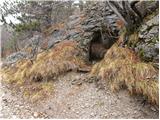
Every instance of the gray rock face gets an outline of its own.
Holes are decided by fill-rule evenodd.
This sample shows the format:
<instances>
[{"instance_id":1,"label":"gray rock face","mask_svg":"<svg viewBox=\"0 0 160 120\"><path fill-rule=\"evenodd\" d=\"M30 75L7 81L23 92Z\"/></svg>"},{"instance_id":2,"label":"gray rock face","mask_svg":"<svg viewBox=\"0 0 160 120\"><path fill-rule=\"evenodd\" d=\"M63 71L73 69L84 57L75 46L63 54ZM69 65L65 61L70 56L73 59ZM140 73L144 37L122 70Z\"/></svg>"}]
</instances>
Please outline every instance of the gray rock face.
<instances>
[{"instance_id":1,"label":"gray rock face","mask_svg":"<svg viewBox=\"0 0 160 120\"><path fill-rule=\"evenodd\" d=\"M55 44L56 43L64 39L65 35L64 37L65 33L65 31L63 30L57 30L52 33L52 34L48 39L48 44L47 48L49 48L49 49L53 47Z\"/></svg>"},{"instance_id":2,"label":"gray rock face","mask_svg":"<svg viewBox=\"0 0 160 120\"><path fill-rule=\"evenodd\" d=\"M92 9L92 11L88 9L86 13L87 14L87 18L84 22L85 27L85 31L93 31L93 32L101 29L101 27L108 27L112 30L110 31L114 31L114 29L118 29L116 27L116 20L118 20L118 16L109 8L108 4L105 3L107 2L96 2L98 3L92 6L94 7L91 7L96 9ZM88 25L88 30L87 28Z\"/></svg>"},{"instance_id":3,"label":"gray rock face","mask_svg":"<svg viewBox=\"0 0 160 120\"><path fill-rule=\"evenodd\" d=\"M59 40L63 38L62 37L65 32L64 30L57 30L53 32L51 36L54 38Z\"/></svg>"},{"instance_id":4,"label":"gray rock face","mask_svg":"<svg viewBox=\"0 0 160 120\"><path fill-rule=\"evenodd\" d=\"M19 52L14 53L7 57L5 62L9 64L14 63L19 60L25 58L29 57L27 56L29 55L25 52L23 52L19 51Z\"/></svg>"},{"instance_id":5,"label":"gray rock face","mask_svg":"<svg viewBox=\"0 0 160 120\"><path fill-rule=\"evenodd\" d=\"M68 29L71 29L69 30L76 28L74 27L80 23L80 19L79 15L73 15L69 17L69 22L67 24Z\"/></svg>"},{"instance_id":6,"label":"gray rock face","mask_svg":"<svg viewBox=\"0 0 160 120\"><path fill-rule=\"evenodd\" d=\"M47 39L47 44L48 42L47 48L50 48L54 46L54 44L62 40L74 40L79 42L80 43L79 46L87 52L89 51L89 45L93 39L97 39L93 36L98 33L99 33L99 38L103 39L101 41L102 45L103 44L108 48L110 45L110 43L114 43L119 30L118 30L116 25L116 21L118 18L116 14L111 10L106 2L100 1L102 2L94 2L96 3L89 5L91 6L87 8L82 12L76 12L74 15L70 16L67 24L65 24L65 28L62 30L64 31L60 30L53 31L52 35L48 38ZM107 31L112 31L111 36L114 36L111 39L108 37L110 33ZM112 34L113 33L115 33L117 34ZM46 40L44 43L45 44ZM101 34L100 32L101 30Z\"/></svg>"},{"instance_id":7,"label":"gray rock face","mask_svg":"<svg viewBox=\"0 0 160 120\"><path fill-rule=\"evenodd\" d=\"M65 28L63 30L59 29L53 32L51 36L48 39L48 48L50 48L54 46L55 44L56 43L62 40L77 40L75 41L83 40L81 39L84 33L83 29L83 25L82 24L83 20L80 18L84 16L84 14L83 13L79 14L81 13L77 13L75 14L71 16L70 16L68 21L65 25Z\"/></svg>"},{"instance_id":8,"label":"gray rock face","mask_svg":"<svg viewBox=\"0 0 160 120\"><path fill-rule=\"evenodd\" d=\"M142 1L137 3L136 6L137 9L140 13L142 17L145 17L147 14L151 14L154 10L155 12L156 7L157 9L159 5L159 1L157 0L153 1Z\"/></svg>"},{"instance_id":9,"label":"gray rock face","mask_svg":"<svg viewBox=\"0 0 160 120\"><path fill-rule=\"evenodd\" d=\"M19 51L19 52L14 53L8 56L4 62L3 60L2 67L2 68L9 65L13 64L19 60L22 59L28 58L29 54L28 53Z\"/></svg>"},{"instance_id":10,"label":"gray rock face","mask_svg":"<svg viewBox=\"0 0 160 120\"><path fill-rule=\"evenodd\" d=\"M109 8L108 4L104 1L102 3L102 1L100 2L95 2L95 4L93 4L91 8L86 9L85 14L84 16L86 17L84 21L82 23L82 28L84 32L84 33L81 40L80 41L80 45L85 51L89 51L89 53L91 49L89 48L92 48L87 46L91 46L95 43L92 44L93 40L94 42L98 42L102 44L103 44L104 47L108 49L109 48L110 48L113 43L117 40L118 32L119 32L118 28L116 24L116 21L119 19L117 15ZM92 53L86 54L87 58L90 58ZM94 52L96 53L96 51L91 51ZM112 39L111 37L112 35Z\"/></svg>"},{"instance_id":11,"label":"gray rock face","mask_svg":"<svg viewBox=\"0 0 160 120\"><path fill-rule=\"evenodd\" d=\"M157 15L151 18L151 19L141 26L141 27L139 31L139 35L138 35L140 40L139 41L136 45L135 51L139 53L143 60L148 61L158 62L159 58L159 15Z\"/></svg>"},{"instance_id":12,"label":"gray rock face","mask_svg":"<svg viewBox=\"0 0 160 120\"><path fill-rule=\"evenodd\" d=\"M55 44L61 41L62 40L57 40L50 38L50 41L49 39L47 48L49 49L53 47L54 47Z\"/></svg>"},{"instance_id":13,"label":"gray rock face","mask_svg":"<svg viewBox=\"0 0 160 120\"><path fill-rule=\"evenodd\" d=\"M96 2L94 3L84 10L84 12L78 15L74 15L70 16L70 19L67 25L68 28L67 29L68 32L66 37L64 38L70 40L70 39L74 40L79 41L81 45L85 47L85 45L88 46L88 45L92 40L95 33L98 32L102 31L102 34L105 36L106 34L106 32L111 31L116 34L112 35L113 36L117 36L119 31L116 24L116 21L119 19L117 15L111 10L106 2L100 1L102 2ZM104 37L104 40L107 40L107 38L108 37Z\"/></svg>"},{"instance_id":14,"label":"gray rock face","mask_svg":"<svg viewBox=\"0 0 160 120\"><path fill-rule=\"evenodd\" d=\"M159 15L156 16L152 18L152 19L148 21L144 24L142 26L139 33L139 38L144 39L146 40L144 41L148 40L148 41L155 36L157 36L157 34L159 31Z\"/></svg>"},{"instance_id":15,"label":"gray rock face","mask_svg":"<svg viewBox=\"0 0 160 120\"><path fill-rule=\"evenodd\" d=\"M81 38L83 32L82 29L82 23L81 16L83 16L83 14L78 13L76 14L75 14L69 17L69 20L67 24L66 25L66 29L67 33L65 37L64 38L64 39L71 40L76 40Z\"/></svg>"},{"instance_id":16,"label":"gray rock face","mask_svg":"<svg viewBox=\"0 0 160 120\"><path fill-rule=\"evenodd\" d=\"M139 52L141 58L145 61L151 62L150 61L158 62L159 58L159 46L158 48L159 43L153 44L149 44L146 43L142 44L137 47L136 46L136 51Z\"/></svg>"}]
</instances>

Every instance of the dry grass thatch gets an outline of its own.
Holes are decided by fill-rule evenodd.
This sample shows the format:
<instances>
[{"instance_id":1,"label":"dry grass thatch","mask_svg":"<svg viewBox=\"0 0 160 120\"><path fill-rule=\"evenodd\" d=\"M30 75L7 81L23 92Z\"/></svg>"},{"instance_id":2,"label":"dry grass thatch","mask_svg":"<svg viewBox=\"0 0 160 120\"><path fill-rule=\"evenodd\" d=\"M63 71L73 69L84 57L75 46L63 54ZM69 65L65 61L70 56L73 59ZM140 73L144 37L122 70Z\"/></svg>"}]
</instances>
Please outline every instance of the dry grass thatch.
<instances>
[{"instance_id":1,"label":"dry grass thatch","mask_svg":"<svg viewBox=\"0 0 160 120\"><path fill-rule=\"evenodd\" d=\"M158 72L152 65L140 62L140 61L132 51L126 48L124 48L118 47L116 44L112 46L105 55L104 59L98 63L93 66L91 73L92 76L99 76L103 81L104 79L105 83L110 85L112 91L116 91L120 90L123 86L127 87L127 88L131 94L140 94L146 96L151 103L160 104L158 103L159 99L159 95L158 78L155 78L158 76Z\"/></svg>"},{"instance_id":2,"label":"dry grass thatch","mask_svg":"<svg viewBox=\"0 0 160 120\"><path fill-rule=\"evenodd\" d=\"M33 84L35 83L32 81L47 81L51 80L56 79L57 76L65 73L72 70L76 70L87 66L85 63L81 49L80 50L77 46L77 43L73 41L64 41L59 43L54 47L54 48L44 52L38 54L35 61L33 63L29 60L26 60L26 59L18 61L13 67L11 67L4 69L1 70L2 74L5 75L5 81L16 86L23 86L27 85L27 88ZM41 91L45 91L46 89L46 87L36 85L38 90L34 93L38 96L40 92ZM42 88L43 89L38 89L38 88ZM24 88L27 90L30 90L28 89Z\"/></svg>"},{"instance_id":3,"label":"dry grass thatch","mask_svg":"<svg viewBox=\"0 0 160 120\"><path fill-rule=\"evenodd\" d=\"M43 78L48 80L61 74L71 70L75 70L82 67L82 68L86 66L83 56L81 53L84 53L77 47L77 43L73 41L63 41L55 46L54 48L49 51L46 51L37 55L37 57L33 64L32 63L30 60L21 60L17 62L14 68L9 68L6 70L4 70L5 72L11 75L13 80L17 80L21 79L23 80L27 78L28 79L36 79L37 76L37 79L43 79ZM13 73L15 74L12 74Z\"/></svg>"}]
</instances>

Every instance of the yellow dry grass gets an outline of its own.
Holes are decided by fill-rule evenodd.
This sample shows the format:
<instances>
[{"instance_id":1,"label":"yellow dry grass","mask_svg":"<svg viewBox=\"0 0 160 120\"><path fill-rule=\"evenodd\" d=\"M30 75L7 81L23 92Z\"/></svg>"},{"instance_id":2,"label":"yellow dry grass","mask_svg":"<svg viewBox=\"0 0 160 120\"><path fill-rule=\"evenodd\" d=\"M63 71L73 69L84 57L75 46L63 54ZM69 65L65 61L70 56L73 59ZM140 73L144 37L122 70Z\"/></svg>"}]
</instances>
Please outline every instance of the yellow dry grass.
<instances>
[{"instance_id":1,"label":"yellow dry grass","mask_svg":"<svg viewBox=\"0 0 160 120\"><path fill-rule=\"evenodd\" d=\"M55 79L60 75L66 73L66 72L75 70L75 71L80 68L87 67L87 64L86 66L85 61L82 54L83 53L82 50L77 47L77 43L73 41L64 41L62 42L57 44L54 48L49 50L50 51L45 51L41 53L38 54L35 61L33 63L29 60L24 59L19 61L12 67L6 68L1 70L2 75L6 78L2 80L13 85L17 87L23 86L26 92L23 93L26 95L27 97L27 95L31 96L32 93L33 93L33 99L38 98L42 95L42 92L44 94L44 91L49 91L48 87L40 86L37 84L35 84L35 81L44 81L41 83ZM33 85L34 84L35 85L37 90L35 92L29 92L33 90L27 88ZM45 93L49 94L49 92L45 92Z\"/></svg>"},{"instance_id":2,"label":"yellow dry grass","mask_svg":"<svg viewBox=\"0 0 160 120\"><path fill-rule=\"evenodd\" d=\"M12 80L13 81L29 79L36 79L36 76L39 77L49 80L59 75L71 70L77 70L78 68L82 68L87 66L84 61L85 61L82 54L80 53L84 53L77 47L77 43L73 41L63 41L55 46L54 48L46 52L46 51L43 52L37 55L37 57L33 64L32 63L30 60L26 60L26 59L18 61L15 65L14 67L3 70L6 73L11 76Z\"/></svg>"},{"instance_id":3,"label":"yellow dry grass","mask_svg":"<svg viewBox=\"0 0 160 120\"><path fill-rule=\"evenodd\" d=\"M112 46L105 55L104 59L98 63L94 65L91 71L91 76L100 76L101 80L104 80L106 84L109 84L111 88L112 91L116 91L120 90L123 86L127 87L127 88L131 94L139 94L143 95L147 97L149 102L157 104L159 104L159 94L158 79L155 77L158 76L158 72L151 64L147 63L140 62L140 61L134 53L130 50L126 48L122 48L117 46L117 44L116 44Z\"/></svg>"}]
</instances>

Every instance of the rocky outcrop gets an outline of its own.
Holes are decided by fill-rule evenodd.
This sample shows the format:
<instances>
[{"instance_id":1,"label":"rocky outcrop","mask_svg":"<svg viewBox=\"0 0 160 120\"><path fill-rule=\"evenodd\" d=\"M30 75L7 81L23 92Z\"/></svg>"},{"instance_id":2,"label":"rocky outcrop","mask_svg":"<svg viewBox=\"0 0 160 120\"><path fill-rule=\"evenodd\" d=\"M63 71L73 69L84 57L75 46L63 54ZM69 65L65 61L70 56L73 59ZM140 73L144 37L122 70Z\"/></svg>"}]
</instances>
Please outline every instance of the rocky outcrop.
<instances>
[{"instance_id":1,"label":"rocky outcrop","mask_svg":"<svg viewBox=\"0 0 160 120\"><path fill-rule=\"evenodd\" d=\"M134 7L130 1L131 6L128 6L127 3L123 4L122 2L123 7L118 9L120 14L124 12L128 8L129 11L125 14L129 14L129 18L127 18L127 15L122 15L122 17L116 13L114 9L107 4L107 2L99 2L92 5L92 7L86 10L86 16L87 16L82 27L84 31L84 36L82 37L83 39L81 42L83 43L82 46L87 44L92 45L93 40L97 42L100 39L101 42L107 49L111 47L113 43L117 40L123 31L119 26L119 21L123 19L121 18L124 17L128 25L122 24L122 27L125 27L126 29L125 33L127 38L124 39L124 43L125 45L128 41L127 40L135 31L138 32L138 42L134 41L134 45L132 44L133 49L139 54L142 59L142 60L152 62L158 62L159 58L159 46L158 39L159 33L158 35L159 30L159 26L158 19L159 15L156 15L158 10L158 2L156 1L144 1L140 2L135 2L135 3ZM135 21L132 21L132 12L141 19L137 24L136 21L136 17L135 19L134 17ZM99 33L99 37L94 37L98 35ZM133 28L129 27L133 25ZM117 2L117 4L121 4L119 3ZM131 29L133 30L128 30Z\"/></svg>"},{"instance_id":2,"label":"rocky outcrop","mask_svg":"<svg viewBox=\"0 0 160 120\"><path fill-rule=\"evenodd\" d=\"M149 20L143 24L142 25L139 30L139 31L138 35L139 39L138 43L136 43L136 47L135 48L136 52L138 52L140 56L142 59L142 60L146 61L150 61L157 62L159 61L159 15L155 15L157 16L154 16Z\"/></svg>"},{"instance_id":3,"label":"rocky outcrop","mask_svg":"<svg viewBox=\"0 0 160 120\"><path fill-rule=\"evenodd\" d=\"M82 22L84 18L84 14L82 12L81 14L79 13L80 14L76 15L75 14L69 17L68 23L66 24L66 28L67 34L65 38L63 39L72 40L80 40L82 35L83 35L83 31L84 32L82 28Z\"/></svg>"},{"instance_id":4,"label":"rocky outcrop","mask_svg":"<svg viewBox=\"0 0 160 120\"><path fill-rule=\"evenodd\" d=\"M110 48L115 42L119 37L122 32L122 27L126 27L121 18L110 6L107 1L102 1L100 2L96 1L91 4L90 3L89 7L84 9L84 11L76 13L71 16L70 15L68 22L62 27L58 27L61 25L54 25L50 28L45 31L45 33L49 33L49 35L46 39L42 38L40 44L41 47L45 46L44 48L46 49L51 48L57 43L60 41L65 40L74 40L79 42L79 47L83 49L86 54L86 59L92 58L91 57L91 55L98 56L95 54L99 54L102 59L105 53L104 50L105 47L106 51ZM157 38L158 28L157 17L150 19L148 22L142 23L142 26L140 26L138 36L141 40L134 44L134 48L136 52L138 52L146 59L157 61L158 59L158 53L157 49L158 43L156 39ZM142 18L148 16L146 15L150 14L154 7L157 8L157 2L150 2L147 1L143 2L136 2L135 6L141 15ZM91 46L99 46L98 51ZM139 9L143 7L147 11ZM121 2L117 2L118 4ZM35 36L32 37L35 38Z\"/></svg>"},{"instance_id":5,"label":"rocky outcrop","mask_svg":"<svg viewBox=\"0 0 160 120\"><path fill-rule=\"evenodd\" d=\"M141 1L137 3L136 2L135 8L136 6L137 10L141 16L143 18L151 14L155 11L158 11L159 5L159 1L155 0L156 1Z\"/></svg>"},{"instance_id":6,"label":"rocky outcrop","mask_svg":"<svg viewBox=\"0 0 160 120\"><path fill-rule=\"evenodd\" d=\"M15 53L14 53L7 57L6 61L12 63L13 63L19 60L19 59L26 58L28 54L24 52L17 52Z\"/></svg>"},{"instance_id":7,"label":"rocky outcrop","mask_svg":"<svg viewBox=\"0 0 160 120\"><path fill-rule=\"evenodd\" d=\"M10 65L17 62L19 60L27 58L29 55L29 54L25 52L20 51L15 53L14 53L8 56L4 62L3 60L2 67L2 68L6 66Z\"/></svg>"},{"instance_id":8,"label":"rocky outcrop","mask_svg":"<svg viewBox=\"0 0 160 120\"><path fill-rule=\"evenodd\" d=\"M98 33L101 38L101 40L100 40L103 44L107 46L108 43L114 41L118 34L118 30L116 26L116 22L118 19L117 15L112 11L106 3L107 2L97 2L90 8L86 9L86 16L87 16L85 20L83 21L82 26L83 29L85 33L84 34L83 41L82 39L83 44L86 44L90 42L94 39L94 35ZM107 48L109 48L108 46ZM97 40L98 42L98 39Z\"/></svg>"},{"instance_id":9,"label":"rocky outcrop","mask_svg":"<svg viewBox=\"0 0 160 120\"><path fill-rule=\"evenodd\" d=\"M52 31L50 35L47 39L48 39L47 43L47 48L51 48L55 46L58 42L65 40L73 40L79 42L79 47L83 49L85 52L83 53L86 53L86 59L89 60L93 58L98 59L102 59L106 51L106 48L109 48L115 41L116 35L114 38L113 36L109 38L108 31L107 29L111 29L110 31L117 34L118 33L118 29L116 27L116 21L118 18L107 6L105 10L102 8L105 8L106 4L101 4L105 2L97 2L93 5L93 6L78 14L75 14L69 17L68 23L65 24L65 27L63 27L63 31L61 28L55 29L55 27L52 27L50 31ZM102 14L100 13L103 12ZM96 48L94 47L97 46ZM116 31L117 29L117 33Z\"/></svg>"},{"instance_id":10,"label":"rocky outcrop","mask_svg":"<svg viewBox=\"0 0 160 120\"><path fill-rule=\"evenodd\" d=\"M101 46L100 50L101 48L104 52L103 46L104 47L108 49L116 40L118 35L119 30L117 26L116 25L116 21L119 19L117 15L111 10L106 2L94 2L90 5L91 6L87 8L79 15L74 15L70 16L69 23L68 21L67 28L67 34L65 38L63 39L71 40L75 40L79 42L80 43L79 45L86 53L86 58L88 59L91 54L90 52L92 44L96 44L92 46ZM98 45L101 44L103 45Z\"/></svg>"}]
</instances>

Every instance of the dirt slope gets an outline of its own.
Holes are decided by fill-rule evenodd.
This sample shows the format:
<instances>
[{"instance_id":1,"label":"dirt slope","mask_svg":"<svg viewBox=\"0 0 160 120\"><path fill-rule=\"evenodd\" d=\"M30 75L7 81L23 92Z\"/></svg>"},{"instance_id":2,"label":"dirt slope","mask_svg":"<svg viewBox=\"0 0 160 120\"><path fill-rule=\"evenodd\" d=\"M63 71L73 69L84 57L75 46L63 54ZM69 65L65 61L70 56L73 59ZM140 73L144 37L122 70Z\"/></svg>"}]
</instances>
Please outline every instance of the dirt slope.
<instances>
[{"instance_id":1,"label":"dirt slope","mask_svg":"<svg viewBox=\"0 0 160 120\"><path fill-rule=\"evenodd\" d=\"M2 100L2 108L0 116L2 118L58 118L112 118L158 118L158 110L156 110L156 107L147 104L143 105L142 103L143 99L139 97L132 97L128 95L127 91L121 91L117 94L113 94L109 89L107 91L102 89L98 88L95 82L91 83L82 82L82 84L78 85L71 85L73 80L81 77L81 78L86 76L86 74L74 73L69 73L66 75L60 77L57 81L53 82L54 88L54 93L48 98L44 100L37 103L32 104L28 102L21 97L21 93L17 93L11 94L11 91L6 86L2 85L1 87L3 92L1 92Z\"/></svg>"}]
</instances>

